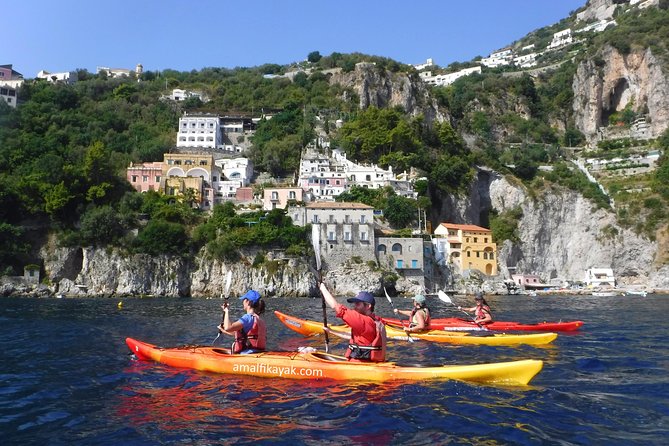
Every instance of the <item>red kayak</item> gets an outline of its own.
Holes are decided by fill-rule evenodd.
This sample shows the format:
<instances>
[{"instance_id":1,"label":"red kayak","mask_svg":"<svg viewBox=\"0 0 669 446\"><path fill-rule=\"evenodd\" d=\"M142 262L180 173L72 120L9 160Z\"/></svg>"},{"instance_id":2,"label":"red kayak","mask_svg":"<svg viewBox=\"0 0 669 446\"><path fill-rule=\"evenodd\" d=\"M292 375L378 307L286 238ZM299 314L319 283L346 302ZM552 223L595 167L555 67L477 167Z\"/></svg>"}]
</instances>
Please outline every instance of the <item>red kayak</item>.
<instances>
[{"instance_id":1,"label":"red kayak","mask_svg":"<svg viewBox=\"0 0 669 446\"><path fill-rule=\"evenodd\" d=\"M535 324L523 324L516 322L494 321L494 322L484 325L485 329L496 331L535 331L566 332L577 331L585 323L581 321L553 322L543 322ZM430 320L430 329L435 330L479 330L483 328L471 320L459 318L439 318ZM388 325L397 327L408 324L406 320L402 320L389 318L382 318L383 322Z\"/></svg>"}]
</instances>

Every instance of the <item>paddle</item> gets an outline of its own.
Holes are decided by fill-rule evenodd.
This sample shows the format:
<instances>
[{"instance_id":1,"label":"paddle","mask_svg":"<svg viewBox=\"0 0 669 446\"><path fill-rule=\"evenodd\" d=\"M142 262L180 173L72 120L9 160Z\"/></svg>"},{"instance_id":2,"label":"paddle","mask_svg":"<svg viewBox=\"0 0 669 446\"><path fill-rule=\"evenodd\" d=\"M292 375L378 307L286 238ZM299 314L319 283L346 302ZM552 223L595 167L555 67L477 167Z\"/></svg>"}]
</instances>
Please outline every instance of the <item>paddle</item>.
<instances>
[{"instance_id":1,"label":"paddle","mask_svg":"<svg viewBox=\"0 0 669 446\"><path fill-rule=\"evenodd\" d=\"M313 224L312 227L312 244L314 252L316 264L316 280L320 291L320 285L322 282L320 248L320 225ZM325 347L325 352L329 353L329 341L327 321L327 317L325 297L321 294L324 331Z\"/></svg>"},{"instance_id":2,"label":"paddle","mask_svg":"<svg viewBox=\"0 0 669 446\"><path fill-rule=\"evenodd\" d=\"M391 305L394 311L395 309L394 304L385 287L384 288L384 292L387 299ZM408 340L411 343L415 342L413 338L412 339L410 335L408 332L404 332L407 334ZM404 327L404 325L402 321L399 322L401 322L403 327Z\"/></svg>"},{"instance_id":3,"label":"paddle","mask_svg":"<svg viewBox=\"0 0 669 446\"><path fill-rule=\"evenodd\" d=\"M437 294L439 299L443 302L451 305L457 308L457 306L453 303L451 299L447 294L440 290L439 290ZM473 322L483 330L487 330L487 328L482 325L475 320L470 314L463 310L459 310L462 312L466 314L472 321Z\"/></svg>"},{"instance_id":4,"label":"paddle","mask_svg":"<svg viewBox=\"0 0 669 446\"><path fill-rule=\"evenodd\" d=\"M225 288L224 295L225 295L224 300L224 305L228 305L229 296L229 292L231 284L232 275L232 271L230 270L229 270L226 276ZM220 329L216 337L212 343L212 347L213 346L220 336L222 332L221 333ZM223 295L220 296L223 297Z\"/></svg>"}]
</instances>

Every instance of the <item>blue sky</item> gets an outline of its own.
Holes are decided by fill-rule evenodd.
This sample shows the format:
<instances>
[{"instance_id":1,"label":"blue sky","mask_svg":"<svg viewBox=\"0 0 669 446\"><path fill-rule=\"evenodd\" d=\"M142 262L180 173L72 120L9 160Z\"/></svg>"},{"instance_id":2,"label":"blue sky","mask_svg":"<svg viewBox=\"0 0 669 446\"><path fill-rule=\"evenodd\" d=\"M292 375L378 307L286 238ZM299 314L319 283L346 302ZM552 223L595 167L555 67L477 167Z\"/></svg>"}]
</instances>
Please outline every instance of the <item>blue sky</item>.
<instances>
[{"instance_id":1,"label":"blue sky","mask_svg":"<svg viewBox=\"0 0 669 446\"><path fill-rule=\"evenodd\" d=\"M10 63L26 77L34 77L41 68L52 72L83 68L94 72L97 65L132 69L138 63L142 63L145 70L177 69L188 70L214 66L222 67L251 66L267 63L284 64L304 59L310 51L318 50L321 54L359 52L389 57L405 63L420 63L430 56L442 67L454 61L467 61L478 55L484 56L538 28L555 23L585 4L585 0L478 0L456 1L342 0L329 2L314 0L239 1L215 0L116 0L109 2L90 0L15 0L3 5L3 29L5 37L0 55L0 64Z\"/></svg>"}]
</instances>

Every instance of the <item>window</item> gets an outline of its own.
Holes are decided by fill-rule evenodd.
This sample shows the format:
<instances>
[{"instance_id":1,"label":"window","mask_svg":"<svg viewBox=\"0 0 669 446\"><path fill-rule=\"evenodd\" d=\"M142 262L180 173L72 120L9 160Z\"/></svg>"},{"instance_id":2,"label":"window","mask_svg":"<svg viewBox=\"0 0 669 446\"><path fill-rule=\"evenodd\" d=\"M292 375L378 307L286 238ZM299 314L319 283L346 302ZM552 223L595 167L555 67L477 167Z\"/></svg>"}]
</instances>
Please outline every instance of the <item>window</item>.
<instances>
[{"instance_id":1,"label":"window","mask_svg":"<svg viewBox=\"0 0 669 446\"><path fill-rule=\"evenodd\" d=\"M478 238L476 237L474 237L474 243L478 243Z\"/></svg>"},{"instance_id":2,"label":"window","mask_svg":"<svg viewBox=\"0 0 669 446\"><path fill-rule=\"evenodd\" d=\"M328 218L328 222L331 223L335 223L334 215L329 215Z\"/></svg>"},{"instance_id":3,"label":"window","mask_svg":"<svg viewBox=\"0 0 669 446\"><path fill-rule=\"evenodd\" d=\"M344 234L344 240L347 241L352 241L351 234L350 232L346 231Z\"/></svg>"},{"instance_id":4,"label":"window","mask_svg":"<svg viewBox=\"0 0 669 446\"><path fill-rule=\"evenodd\" d=\"M213 176L212 179L213 182L217 182L218 181L218 177L217 176Z\"/></svg>"},{"instance_id":5,"label":"window","mask_svg":"<svg viewBox=\"0 0 669 446\"><path fill-rule=\"evenodd\" d=\"M345 215L344 219L344 223L350 223L350 217L349 215Z\"/></svg>"},{"instance_id":6,"label":"window","mask_svg":"<svg viewBox=\"0 0 669 446\"><path fill-rule=\"evenodd\" d=\"M402 253L402 245L398 243L394 243L396 244L393 244L392 249L391 249L393 253L403 254Z\"/></svg>"},{"instance_id":7,"label":"window","mask_svg":"<svg viewBox=\"0 0 669 446\"><path fill-rule=\"evenodd\" d=\"M412 260L411 262L411 266L413 269L417 269L418 267L418 260Z\"/></svg>"},{"instance_id":8,"label":"window","mask_svg":"<svg viewBox=\"0 0 669 446\"><path fill-rule=\"evenodd\" d=\"M132 176L132 181L133 183L137 182L137 176L135 175Z\"/></svg>"},{"instance_id":9,"label":"window","mask_svg":"<svg viewBox=\"0 0 669 446\"><path fill-rule=\"evenodd\" d=\"M340 180L336 180L335 183L335 184L339 186L340 184Z\"/></svg>"},{"instance_id":10,"label":"window","mask_svg":"<svg viewBox=\"0 0 669 446\"><path fill-rule=\"evenodd\" d=\"M312 219L312 223L317 223L315 224L319 223L319 216L317 215L313 215Z\"/></svg>"},{"instance_id":11,"label":"window","mask_svg":"<svg viewBox=\"0 0 669 446\"><path fill-rule=\"evenodd\" d=\"M142 181L144 182L148 182L148 175L147 177L146 175L142 177Z\"/></svg>"},{"instance_id":12,"label":"window","mask_svg":"<svg viewBox=\"0 0 669 446\"><path fill-rule=\"evenodd\" d=\"M368 241L367 234L367 232L360 232L360 240L363 241Z\"/></svg>"},{"instance_id":13,"label":"window","mask_svg":"<svg viewBox=\"0 0 669 446\"><path fill-rule=\"evenodd\" d=\"M330 231L328 234L328 240L331 241L336 241L336 236L334 231Z\"/></svg>"},{"instance_id":14,"label":"window","mask_svg":"<svg viewBox=\"0 0 669 446\"><path fill-rule=\"evenodd\" d=\"M366 181L371 181L371 175L366 175Z\"/></svg>"},{"instance_id":15,"label":"window","mask_svg":"<svg viewBox=\"0 0 669 446\"><path fill-rule=\"evenodd\" d=\"M467 242L465 243L469 243L469 237L466 237L465 241Z\"/></svg>"},{"instance_id":16,"label":"window","mask_svg":"<svg viewBox=\"0 0 669 446\"><path fill-rule=\"evenodd\" d=\"M271 191L271 199L274 200L278 200L278 193L277 191L273 191L272 193Z\"/></svg>"},{"instance_id":17,"label":"window","mask_svg":"<svg viewBox=\"0 0 669 446\"><path fill-rule=\"evenodd\" d=\"M478 251L476 251L476 257L479 258L480 258L480 252Z\"/></svg>"},{"instance_id":18,"label":"window","mask_svg":"<svg viewBox=\"0 0 669 446\"><path fill-rule=\"evenodd\" d=\"M488 238L486 238L488 237L484 238L484 243L488 243Z\"/></svg>"},{"instance_id":19,"label":"window","mask_svg":"<svg viewBox=\"0 0 669 446\"><path fill-rule=\"evenodd\" d=\"M386 245L384 244L379 244L377 248L378 253L381 254L386 254Z\"/></svg>"},{"instance_id":20,"label":"window","mask_svg":"<svg viewBox=\"0 0 669 446\"><path fill-rule=\"evenodd\" d=\"M397 260L397 267L398 269L402 269L403 267L403 260L399 259L401 260Z\"/></svg>"},{"instance_id":21,"label":"window","mask_svg":"<svg viewBox=\"0 0 669 446\"><path fill-rule=\"evenodd\" d=\"M471 251L467 251L467 257L471 257Z\"/></svg>"},{"instance_id":22,"label":"window","mask_svg":"<svg viewBox=\"0 0 669 446\"><path fill-rule=\"evenodd\" d=\"M294 199L292 200L296 199L296 195L295 191L290 191L289 194L289 199Z\"/></svg>"},{"instance_id":23,"label":"window","mask_svg":"<svg viewBox=\"0 0 669 446\"><path fill-rule=\"evenodd\" d=\"M360 218L360 222L361 224L365 224L366 222L366 217L365 215L361 215Z\"/></svg>"},{"instance_id":24,"label":"window","mask_svg":"<svg viewBox=\"0 0 669 446\"><path fill-rule=\"evenodd\" d=\"M207 166L208 164L207 160L201 160L199 164L203 166Z\"/></svg>"},{"instance_id":25,"label":"window","mask_svg":"<svg viewBox=\"0 0 669 446\"><path fill-rule=\"evenodd\" d=\"M490 260L494 260L494 253L492 252L489 253L489 258Z\"/></svg>"},{"instance_id":26,"label":"window","mask_svg":"<svg viewBox=\"0 0 669 446\"><path fill-rule=\"evenodd\" d=\"M155 179L156 182L160 182L161 180L161 176L156 176Z\"/></svg>"}]
</instances>

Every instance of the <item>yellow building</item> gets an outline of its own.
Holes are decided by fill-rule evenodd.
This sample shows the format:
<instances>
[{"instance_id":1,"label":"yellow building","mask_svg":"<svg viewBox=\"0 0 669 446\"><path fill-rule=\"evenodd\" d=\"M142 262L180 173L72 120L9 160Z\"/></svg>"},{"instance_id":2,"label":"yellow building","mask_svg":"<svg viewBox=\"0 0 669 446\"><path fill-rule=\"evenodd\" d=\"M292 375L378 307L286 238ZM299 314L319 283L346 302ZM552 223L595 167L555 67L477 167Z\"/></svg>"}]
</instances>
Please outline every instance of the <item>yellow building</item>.
<instances>
[{"instance_id":1,"label":"yellow building","mask_svg":"<svg viewBox=\"0 0 669 446\"><path fill-rule=\"evenodd\" d=\"M209 154L191 154L178 153L174 154L165 154L162 169L161 191L167 195L176 196L182 196L186 190L192 189L197 204L203 209L210 209L214 202L214 184L220 180L220 169L215 165L213 156Z\"/></svg>"},{"instance_id":2,"label":"yellow building","mask_svg":"<svg viewBox=\"0 0 669 446\"><path fill-rule=\"evenodd\" d=\"M469 269L474 269L491 276L497 275L497 264L496 259L497 255L496 244L492 239L492 234L490 230L479 226L445 223L441 223L434 232L433 242L438 263L447 263L455 267L460 273Z\"/></svg>"}]
</instances>

